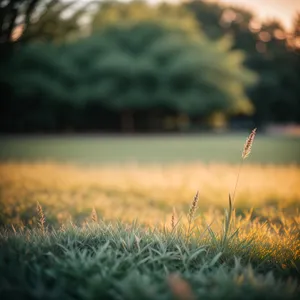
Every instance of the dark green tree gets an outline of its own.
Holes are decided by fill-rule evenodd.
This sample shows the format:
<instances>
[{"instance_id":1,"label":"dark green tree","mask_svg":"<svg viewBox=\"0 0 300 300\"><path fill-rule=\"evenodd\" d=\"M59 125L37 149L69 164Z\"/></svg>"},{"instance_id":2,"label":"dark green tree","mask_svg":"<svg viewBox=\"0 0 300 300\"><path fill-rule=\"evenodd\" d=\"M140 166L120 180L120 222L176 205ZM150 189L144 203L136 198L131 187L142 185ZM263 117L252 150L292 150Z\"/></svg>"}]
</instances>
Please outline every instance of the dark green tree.
<instances>
[{"instance_id":1,"label":"dark green tree","mask_svg":"<svg viewBox=\"0 0 300 300\"><path fill-rule=\"evenodd\" d=\"M128 4L110 3L102 4L92 23L94 33L90 37L63 45L37 44L21 48L11 64L7 66L7 80L14 88L14 102L6 103L11 113L11 120L18 120L17 130L24 128L31 130L35 127L47 130L61 130L69 124L76 128L85 127L85 123L91 124L91 128L99 128L102 121L84 117L92 112L94 116L103 116L102 111L120 115L120 125L123 130L131 131L135 129L135 118L143 112L149 118L148 127L152 127L153 120L161 120L162 112L167 111L177 114L186 114L192 117L206 117L219 111L229 114L241 112L248 113L252 112L252 107L245 93L245 88L254 82L256 76L243 66L244 54L239 51L232 51L233 46L230 38L217 39L212 41L204 35L192 14L179 6L162 5L151 7L141 1ZM36 24L47 24L47 12L43 14L38 13L39 19L26 34L36 41L46 35L44 29ZM51 31L46 40L58 42L63 40L63 36L68 35L68 30L63 31L63 35L56 31ZM54 9L57 1L52 1L52 11L62 11ZM33 28L41 29L36 36ZM57 16L59 21L60 12Z\"/></svg>"},{"instance_id":2,"label":"dark green tree","mask_svg":"<svg viewBox=\"0 0 300 300\"><path fill-rule=\"evenodd\" d=\"M228 38L213 43L203 35L192 14L181 6L162 4L154 7L140 1L134 1L130 3L107 2L101 5L99 12L95 14L92 24L94 30L104 32L106 41L114 39L121 52L111 59L113 64L124 65L123 70L130 70L127 74L127 82L123 85L128 89L127 93L123 93L121 97L116 97L120 104L119 109L124 112L127 120L132 119L127 108L131 107L130 111L143 108L151 110L157 107L167 107L176 111L201 116L206 115L218 110L225 110L229 107L234 110L243 110L249 114L251 107L244 94L244 86L253 81L253 74L242 67L243 54L239 53L230 53L231 44ZM138 84L131 84L139 81L133 77L140 78L143 76L146 84L152 83L146 91ZM113 83L112 88L116 94L119 89ZM106 57L104 70L111 60ZM131 73L135 74L130 80L129 76ZM157 28L153 25L160 24ZM161 28L159 33L156 29ZM129 107L126 103L130 103Z\"/></svg>"},{"instance_id":3,"label":"dark green tree","mask_svg":"<svg viewBox=\"0 0 300 300\"><path fill-rule=\"evenodd\" d=\"M248 89L248 94L255 107L254 119L257 126L262 126L271 122L287 122L296 121L299 109L298 84L299 65L297 63L299 56L296 55L297 51L297 47L295 47L297 23L299 27L299 21L295 20L293 38L288 41L288 34L280 23L276 21L265 23L259 25L252 13L235 7L221 6L217 4L206 3L205 1L195 0L183 5L194 13L199 25L206 34L213 38L219 38L220 36L229 35L232 37L232 49L242 50L246 53L245 66L259 74L259 79L255 85Z\"/></svg>"},{"instance_id":4,"label":"dark green tree","mask_svg":"<svg viewBox=\"0 0 300 300\"><path fill-rule=\"evenodd\" d=\"M226 39L216 42L211 42L201 34L197 36L189 35L182 29L178 28L170 29L161 24L150 22L141 22L137 24L127 23L126 27L122 25L109 26L86 40L82 40L70 47L70 55L81 72L80 86L76 94L78 102L97 101L110 108L122 113L122 127L129 130L133 130L133 116L136 111L146 110L150 111L165 108L190 115L206 116L216 111L243 111L247 112L251 111L251 106L244 92L244 86L254 81L254 75L242 66L243 55L239 52L230 52L230 41Z\"/></svg>"},{"instance_id":5,"label":"dark green tree","mask_svg":"<svg viewBox=\"0 0 300 300\"><path fill-rule=\"evenodd\" d=\"M230 114L242 111L248 113L253 109L244 92L245 87L254 81L255 76L242 65L244 54L238 51L231 51L232 46L229 38L212 42L200 31L196 22L189 13L177 6L169 8L164 5L155 8L145 7L145 4L135 3L127 5L109 6L105 15L103 11L96 14L94 22L94 31L93 36L60 46L38 44L22 48L7 69L7 74L13 74L7 77L14 89L15 105L9 106L12 113L12 119L18 119L18 128L26 127L31 128L35 127L47 130L59 130L69 124L81 127L84 123L74 121L72 113L67 110L80 112L74 119L79 120L87 111L100 116L104 110L120 115L120 127L127 132L135 129L134 118L140 113L144 112L152 123L155 118L160 119L160 113L167 110L175 114L185 113L193 117L205 117L220 111ZM127 16L125 19L117 17L112 20L99 19L99 15L117 16L120 10ZM97 129L102 120L94 121L93 126ZM149 17L145 17L143 10L149 9ZM96 20L102 20L98 29ZM14 107L18 108L19 115L15 113ZM82 117L88 123L93 121Z\"/></svg>"},{"instance_id":6,"label":"dark green tree","mask_svg":"<svg viewBox=\"0 0 300 300\"><path fill-rule=\"evenodd\" d=\"M3 1L1 0L0 3L0 99L1 97L0 106L0 117L2 124L6 118L7 106L13 101L12 96L12 90L6 79L7 75L5 71L5 66L11 58L16 47L16 40L23 32L27 30L28 25L30 21L31 16L39 2L39 0L11 0Z\"/></svg>"},{"instance_id":7,"label":"dark green tree","mask_svg":"<svg viewBox=\"0 0 300 300\"><path fill-rule=\"evenodd\" d=\"M11 61L3 68L6 75L5 82L12 87L12 97L8 99L3 98L1 102L2 110L3 114L0 121L2 130L17 132L28 131L55 131L65 129L67 121L65 116L70 114L68 109L72 110L73 104L69 104L72 99L72 93L75 81L76 72L72 68L68 60L64 60L64 53L63 48L48 44L33 44L20 48Z\"/></svg>"}]
</instances>

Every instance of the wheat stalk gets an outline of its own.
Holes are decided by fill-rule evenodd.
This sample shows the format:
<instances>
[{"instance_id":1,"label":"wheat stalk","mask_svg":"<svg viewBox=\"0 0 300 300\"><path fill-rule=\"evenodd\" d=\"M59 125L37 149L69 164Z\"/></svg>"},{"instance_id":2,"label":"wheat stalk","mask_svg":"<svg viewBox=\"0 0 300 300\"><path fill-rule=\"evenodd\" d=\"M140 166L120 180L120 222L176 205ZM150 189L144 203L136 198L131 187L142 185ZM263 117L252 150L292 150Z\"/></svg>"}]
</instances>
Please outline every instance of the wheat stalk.
<instances>
[{"instance_id":1,"label":"wheat stalk","mask_svg":"<svg viewBox=\"0 0 300 300\"><path fill-rule=\"evenodd\" d=\"M37 203L37 209L36 207L37 211L38 219L39 219L38 221L38 225L40 229L44 234L45 230L45 217L42 207L38 201Z\"/></svg>"}]
</instances>

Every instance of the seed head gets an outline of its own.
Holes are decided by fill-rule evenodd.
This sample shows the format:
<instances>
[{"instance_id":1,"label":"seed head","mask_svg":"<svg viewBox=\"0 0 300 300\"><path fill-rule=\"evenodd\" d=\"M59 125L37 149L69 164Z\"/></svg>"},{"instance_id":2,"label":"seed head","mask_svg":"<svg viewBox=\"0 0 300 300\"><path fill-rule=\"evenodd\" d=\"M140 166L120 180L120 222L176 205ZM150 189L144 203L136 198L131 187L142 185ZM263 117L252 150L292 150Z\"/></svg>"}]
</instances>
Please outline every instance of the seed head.
<instances>
[{"instance_id":1,"label":"seed head","mask_svg":"<svg viewBox=\"0 0 300 300\"><path fill-rule=\"evenodd\" d=\"M38 225L41 231L44 232L45 230L45 217L42 207L39 202L37 202L37 206L36 210L37 208L38 221Z\"/></svg>"},{"instance_id":2,"label":"seed head","mask_svg":"<svg viewBox=\"0 0 300 300\"><path fill-rule=\"evenodd\" d=\"M94 207L93 207L91 215L91 218L94 223L97 223L98 222L98 218L97 213Z\"/></svg>"},{"instance_id":3,"label":"seed head","mask_svg":"<svg viewBox=\"0 0 300 300\"><path fill-rule=\"evenodd\" d=\"M248 137L244 145L244 148L242 154L242 159L246 159L249 155L251 152L252 145L256 134L256 129L257 131L256 127L255 130L254 128Z\"/></svg>"},{"instance_id":4,"label":"seed head","mask_svg":"<svg viewBox=\"0 0 300 300\"><path fill-rule=\"evenodd\" d=\"M175 210L173 207L173 211L171 219L171 227L173 231L175 228Z\"/></svg>"},{"instance_id":5,"label":"seed head","mask_svg":"<svg viewBox=\"0 0 300 300\"><path fill-rule=\"evenodd\" d=\"M191 222L193 219L195 211L197 207L198 201L199 191L197 191L196 195L195 195L189 211L188 218L189 218L189 222Z\"/></svg>"}]
</instances>

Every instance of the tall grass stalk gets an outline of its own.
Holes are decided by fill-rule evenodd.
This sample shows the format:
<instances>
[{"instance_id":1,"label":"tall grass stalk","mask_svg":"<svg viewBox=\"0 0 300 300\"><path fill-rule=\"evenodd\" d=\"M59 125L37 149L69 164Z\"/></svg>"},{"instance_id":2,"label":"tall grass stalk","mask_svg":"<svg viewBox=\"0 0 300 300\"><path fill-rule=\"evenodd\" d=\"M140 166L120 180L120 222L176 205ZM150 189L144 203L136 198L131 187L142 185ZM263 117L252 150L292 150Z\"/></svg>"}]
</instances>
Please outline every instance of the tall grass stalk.
<instances>
[{"instance_id":1,"label":"tall grass stalk","mask_svg":"<svg viewBox=\"0 0 300 300\"><path fill-rule=\"evenodd\" d=\"M246 140L242 153L241 160L239 167L237 178L235 185L235 186L232 197L232 203L234 206L236 192L238 183L239 181L240 175L244 160L250 155L254 139L256 135L256 132L257 128L254 128Z\"/></svg>"},{"instance_id":2,"label":"tall grass stalk","mask_svg":"<svg viewBox=\"0 0 300 300\"><path fill-rule=\"evenodd\" d=\"M175 209L173 206L173 212L171 218L171 227L172 231L174 231L176 226L175 223Z\"/></svg>"},{"instance_id":3,"label":"tall grass stalk","mask_svg":"<svg viewBox=\"0 0 300 300\"><path fill-rule=\"evenodd\" d=\"M98 216L95 208L93 207L91 215L91 218L94 223L98 223Z\"/></svg>"},{"instance_id":4,"label":"tall grass stalk","mask_svg":"<svg viewBox=\"0 0 300 300\"><path fill-rule=\"evenodd\" d=\"M231 232L232 219L235 217L235 213L234 206L236 192L240 176L240 175L244 160L250 155L253 143L256 133L257 128L254 128L246 140L242 153L241 160L235 185L234 191L232 197L229 193L229 205L228 210L225 210L225 216L224 220L222 236L221 241L221 249L224 250L227 246L229 241L238 233L238 228L230 237L229 235Z\"/></svg>"},{"instance_id":5,"label":"tall grass stalk","mask_svg":"<svg viewBox=\"0 0 300 300\"><path fill-rule=\"evenodd\" d=\"M189 241L191 234L192 226L193 220L194 222L194 217L198 202L199 195L199 191L198 190L194 197L193 201L190 207L188 215L188 223L187 238L187 242Z\"/></svg>"}]
</instances>

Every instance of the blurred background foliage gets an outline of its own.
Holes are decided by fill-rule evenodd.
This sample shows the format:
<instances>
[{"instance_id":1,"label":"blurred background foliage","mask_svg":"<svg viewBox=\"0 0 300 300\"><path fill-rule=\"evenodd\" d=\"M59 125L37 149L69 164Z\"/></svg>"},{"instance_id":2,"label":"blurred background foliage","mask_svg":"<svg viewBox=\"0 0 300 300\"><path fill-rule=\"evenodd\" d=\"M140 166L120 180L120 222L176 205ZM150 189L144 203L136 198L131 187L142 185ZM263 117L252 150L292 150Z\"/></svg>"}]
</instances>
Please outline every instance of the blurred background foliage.
<instances>
[{"instance_id":1,"label":"blurred background foliage","mask_svg":"<svg viewBox=\"0 0 300 300\"><path fill-rule=\"evenodd\" d=\"M115 1L87 2L80 6L77 1L49 0L14 0L1 2L0 24L1 28L1 56L0 79L1 91L0 114L0 132L78 132L82 131L113 132L151 132L189 130L214 127L223 127L236 121L261 127L270 123L300 122L300 59L299 50L300 28L300 15L296 16L292 32L287 32L277 20L260 24L249 11L198 0L174 4L161 4L155 5L140 1L122 3Z\"/></svg>"}]
</instances>

